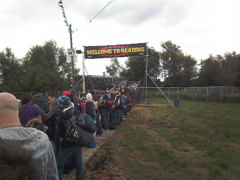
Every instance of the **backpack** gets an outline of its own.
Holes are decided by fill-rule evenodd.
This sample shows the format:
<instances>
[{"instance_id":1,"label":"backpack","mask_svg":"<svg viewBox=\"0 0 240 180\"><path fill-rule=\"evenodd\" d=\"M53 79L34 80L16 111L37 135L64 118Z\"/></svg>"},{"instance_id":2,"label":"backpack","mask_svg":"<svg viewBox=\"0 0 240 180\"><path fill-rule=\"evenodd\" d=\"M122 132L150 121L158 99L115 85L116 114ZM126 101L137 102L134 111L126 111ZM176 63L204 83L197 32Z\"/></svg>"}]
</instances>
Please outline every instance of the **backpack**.
<instances>
[{"instance_id":1,"label":"backpack","mask_svg":"<svg viewBox=\"0 0 240 180\"><path fill-rule=\"evenodd\" d=\"M101 96L99 100L99 108L104 108L105 107L104 98Z\"/></svg>"},{"instance_id":2,"label":"backpack","mask_svg":"<svg viewBox=\"0 0 240 180\"><path fill-rule=\"evenodd\" d=\"M93 133L97 132L97 128L94 120L92 120L92 118L87 114L81 114L78 118L77 122L80 127L92 133Z\"/></svg>"},{"instance_id":3,"label":"backpack","mask_svg":"<svg viewBox=\"0 0 240 180\"><path fill-rule=\"evenodd\" d=\"M78 146L83 146L90 147L91 145L94 141L94 135L90 132L80 127L77 122L77 118L76 116L72 116L70 119L66 119L64 125L66 127L65 134L65 140L68 142L76 144Z\"/></svg>"},{"instance_id":4,"label":"backpack","mask_svg":"<svg viewBox=\"0 0 240 180\"><path fill-rule=\"evenodd\" d=\"M91 116L95 116L96 115L95 112L95 103L92 101L88 101L87 99L86 104L86 114L87 114Z\"/></svg>"},{"instance_id":5,"label":"backpack","mask_svg":"<svg viewBox=\"0 0 240 180\"><path fill-rule=\"evenodd\" d=\"M110 107L113 105L113 100L112 102L111 95L109 94L105 94L104 97L105 102L106 100L106 104L109 108Z\"/></svg>"},{"instance_id":6,"label":"backpack","mask_svg":"<svg viewBox=\"0 0 240 180\"><path fill-rule=\"evenodd\" d=\"M121 97L118 95L117 94L115 101L115 107L120 107L122 103L121 102Z\"/></svg>"},{"instance_id":7,"label":"backpack","mask_svg":"<svg viewBox=\"0 0 240 180\"><path fill-rule=\"evenodd\" d=\"M127 98L125 95L122 95L121 101L123 106L126 104Z\"/></svg>"}]
</instances>

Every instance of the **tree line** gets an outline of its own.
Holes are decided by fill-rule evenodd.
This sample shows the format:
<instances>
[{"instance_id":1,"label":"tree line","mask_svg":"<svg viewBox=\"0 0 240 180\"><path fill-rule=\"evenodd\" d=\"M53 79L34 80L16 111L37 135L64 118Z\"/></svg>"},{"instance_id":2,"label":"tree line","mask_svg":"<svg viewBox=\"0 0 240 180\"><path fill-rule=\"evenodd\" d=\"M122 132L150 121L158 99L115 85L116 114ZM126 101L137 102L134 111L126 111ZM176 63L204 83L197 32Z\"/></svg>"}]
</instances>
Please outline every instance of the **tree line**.
<instances>
[{"instance_id":1,"label":"tree line","mask_svg":"<svg viewBox=\"0 0 240 180\"><path fill-rule=\"evenodd\" d=\"M144 57L129 57L126 62L125 66L121 66L117 58L112 58L110 66L106 66L106 73L112 76L119 76L124 77L129 80L144 80L146 68L146 59L148 59L148 74L161 86L181 87L190 86L240 86L240 55L235 52L214 56L210 55L207 59L201 60L201 64L197 64L197 60L191 56L183 53L180 46L173 44L170 40L161 44L162 51L158 52L152 47L148 48L148 58ZM48 41L41 45L33 46L26 54L24 58L20 59L16 57L10 48L6 48L4 51L0 52L0 91L4 91L13 92L62 90L71 88L72 68L71 63L67 63L64 48L58 47L55 41ZM79 69L75 68L74 71L75 76L74 79L78 80ZM148 80L149 85L151 85L151 80Z\"/></svg>"},{"instance_id":2,"label":"tree line","mask_svg":"<svg viewBox=\"0 0 240 180\"><path fill-rule=\"evenodd\" d=\"M148 51L149 56L148 59L148 73L160 86L175 87L205 86L240 86L240 55L235 52L214 56L210 55L207 59L202 60L198 65L197 60L191 56L183 53L180 46L174 44L170 41L167 41L161 44L162 51L158 52L153 48L149 48ZM146 57L129 57L125 63L125 67L121 66L116 58L111 59L111 64L108 66L106 66L106 71L109 75L114 76L118 75L126 77L130 80L144 80L145 76L146 66ZM150 85L152 84L151 80L147 80Z\"/></svg>"},{"instance_id":3,"label":"tree line","mask_svg":"<svg viewBox=\"0 0 240 180\"><path fill-rule=\"evenodd\" d=\"M6 48L3 52L0 52L0 91L17 92L26 92L45 91L62 90L70 88L71 82L71 74L72 72L71 63L67 63L66 60L65 49L57 47L56 42L52 41L48 41L41 46L37 45L31 48L26 54L24 58L20 59L16 58L14 54L10 48ZM79 69L75 68L74 71L78 75Z\"/></svg>"}]
</instances>

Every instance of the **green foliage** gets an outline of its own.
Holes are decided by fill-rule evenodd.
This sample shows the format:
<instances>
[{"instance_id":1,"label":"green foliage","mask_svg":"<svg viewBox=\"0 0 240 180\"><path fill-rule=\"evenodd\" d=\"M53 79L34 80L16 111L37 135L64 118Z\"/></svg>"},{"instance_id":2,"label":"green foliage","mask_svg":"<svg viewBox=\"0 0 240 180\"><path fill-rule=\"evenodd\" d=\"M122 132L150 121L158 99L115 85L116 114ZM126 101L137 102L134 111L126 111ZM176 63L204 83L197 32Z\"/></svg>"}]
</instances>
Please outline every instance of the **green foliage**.
<instances>
[{"instance_id":1,"label":"green foliage","mask_svg":"<svg viewBox=\"0 0 240 180\"><path fill-rule=\"evenodd\" d=\"M165 78L165 83L164 81L165 86L191 86L192 84L192 80L196 78L196 60L190 56L188 55L184 55L181 50L180 48L181 47L174 44L170 41L161 44L163 50L160 54L163 73L163 77Z\"/></svg>"},{"instance_id":2,"label":"green foliage","mask_svg":"<svg viewBox=\"0 0 240 180\"><path fill-rule=\"evenodd\" d=\"M1 76L0 87L5 91L15 92L18 91L34 91L59 90L66 89L70 88L71 77L72 71L71 64L66 63L66 57L63 48L58 48L54 41L48 41L42 46L37 45L33 47L28 51L26 55L22 60L16 59L10 49L6 48L6 52L0 52L0 68ZM78 74L79 70L75 68L73 73Z\"/></svg>"},{"instance_id":3,"label":"green foliage","mask_svg":"<svg viewBox=\"0 0 240 180\"><path fill-rule=\"evenodd\" d=\"M121 66L117 58L111 58L111 65L107 66L106 67L106 72L111 76L118 76L121 72L123 67Z\"/></svg>"},{"instance_id":4,"label":"green foliage","mask_svg":"<svg viewBox=\"0 0 240 180\"><path fill-rule=\"evenodd\" d=\"M195 59L189 55L185 55L179 46L169 41L167 41L161 44L162 50L159 52L152 48L148 48L148 72L157 84L163 86L219 86L240 86L240 55L235 52L230 53L226 53L222 56L218 55L214 57L210 55L207 59L201 61L199 73L197 72ZM71 88L72 76L72 64L66 62L65 49L57 47L56 41L49 41L41 45L37 45L31 48L23 59L17 59L11 49L7 48L2 52L0 52L0 87L2 91L39 91L63 89ZM113 58L111 63L112 64L106 67L106 72L112 76L121 76L131 80L144 80L146 75L146 57L129 57L126 62L126 68L123 68L119 63L117 58ZM238 101L238 97L234 97L230 95L225 95L211 94L210 100L227 102L229 101L233 102L234 98ZM205 99L204 95L194 94L187 94L183 93L182 96L187 98L200 99ZM74 68L75 82L77 81L79 69ZM148 76L148 86L155 86Z\"/></svg>"},{"instance_id":5,"label":"green foliage","mask_svg":"<svg viewBox=\"0 0 240 180\"><path fill-rule=\"evenodd\" d=\"M199 74L198 84L202 86L214 86L219 85L228 86L232 85L239 86L240 84L240 54L236 54L235 52L231 53L227 53L223 56L218 55L215 57L211 56L205 60L201 62L201 68Z\"/></svg>"},{"instance_id":6,"label":"green foliage","mask_svg":"<svg viewBox=\"0 0 240 180\"><path fill-rule=\"evenodd\" d=\"M123 76L130 80L143 80L145 76L146 66L146 62L147 58L145 57L129 57L126 62L126 69L122 69L124 70L121 72L121 76ZM156 50L152 48L148 48L148 56L149 54L148 61L148 72L155 80L159 75L160 74L159 67L159 54Z\"/></svg>"},{"instance_id":7,"label":"green foliage","mask_svg":"<svg viewBox=\"0 0 240 180\"><path fill-rule=\"evenodd\" d=\"M42 46L36 46L30 49L23 61L24 75L23 83L24 83L23 87L24 91L38 91L55 90L61 88L67 88L65 80L61 75L61 71L60 73L57 61L59 58L58 51L60 50L56 47L56 43L52 41L48 41ZM63 64L63 62L60 63Z\"/></svg>"},{"instance_id":8,"label":"green foliage","mask_svg":"<svg viewBox=\"0 0 240 180\"><path fill-rule=\"evenodd\" d=\"M22 68L20 64L20 60L16 59L11 49L7 48L6 47L5 52L0 52L0 78L1 78L0 82L0 86L3 91L17 91L21 90L22 82Z\"/></svg>"}]
</instances>

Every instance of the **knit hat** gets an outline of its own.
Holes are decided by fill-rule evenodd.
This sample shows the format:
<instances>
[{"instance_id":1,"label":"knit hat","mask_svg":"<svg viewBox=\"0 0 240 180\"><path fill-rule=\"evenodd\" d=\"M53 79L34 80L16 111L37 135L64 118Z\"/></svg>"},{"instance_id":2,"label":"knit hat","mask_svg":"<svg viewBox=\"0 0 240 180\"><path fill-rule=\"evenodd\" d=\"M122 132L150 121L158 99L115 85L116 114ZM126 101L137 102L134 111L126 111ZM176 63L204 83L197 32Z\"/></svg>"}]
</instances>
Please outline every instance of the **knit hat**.
<instances>
[{"instance_id":1,"label":"knit hat","mask_svg":"<svg viewBox=\"0 0 240 180\"><path fill-rule=\"evenodd\" d=\"M62 94L62 96L70 96L71 94L71 92L69 91L63 91Z\"/></svg>"},{"instance_id":2,"label":"knit hat","mask_svg":"<svg viewBox=\"0 0 240 180\"><path fill-rule=\"evenodd\" d=\"M57 108L60 110L62 110L71 106L71 101L69 97L67 96L60 96L57 100Z\"/></svg>"}]
</instances>

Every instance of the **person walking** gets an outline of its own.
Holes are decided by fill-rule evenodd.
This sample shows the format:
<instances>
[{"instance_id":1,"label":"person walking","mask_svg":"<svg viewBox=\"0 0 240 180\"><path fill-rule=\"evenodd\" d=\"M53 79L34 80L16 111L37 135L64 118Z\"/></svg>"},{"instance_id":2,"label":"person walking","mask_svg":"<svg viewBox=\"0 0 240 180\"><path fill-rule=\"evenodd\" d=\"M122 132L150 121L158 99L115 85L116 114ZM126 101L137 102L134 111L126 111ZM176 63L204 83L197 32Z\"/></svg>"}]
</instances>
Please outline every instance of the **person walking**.
<instances>
[{"instance_id":1,"label":"person walking","mask_svg":"<svg viewBox=\"0 0 240 180\"><path fill-rule=\"evenodd\" d=\"M41 112L39 107L32 104L33 102L33 97L31 93L27 93L22 96L21 101L22 107L20 113L20 119L23 126L25 126L29 120L33 119L34 118L39 118L37 119L42 120L41 116Z\"/></svg>"},{"instance_id":2,"label":"person walking","mask_svg":"<svg viewBox=\"0 0 240 180\"><path fill-rule=\"evenodd\" d=\"M73 115L73 107L71 107L71 101L69 97L65 96L60 96L57 100L57 106L58 110L57 117L59 123L58 126L58 130L59 142L60 146L58 154L57 159L58 174L59 180L62 180L64 168L64 164L66 163L69 158L73 157L73 161L76 167L77 172L76 175L76 180L82 180L83 178L82 156L82 151L81 147L74 143L69 141L68 140L65 136L67 129L67 122Z\"/></svg>"}]
</instances>

